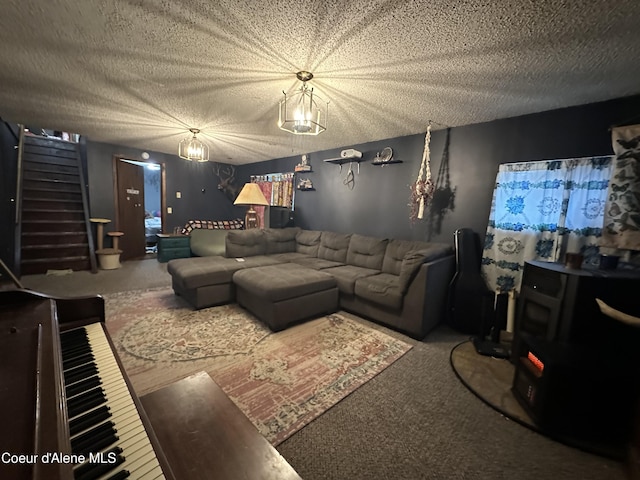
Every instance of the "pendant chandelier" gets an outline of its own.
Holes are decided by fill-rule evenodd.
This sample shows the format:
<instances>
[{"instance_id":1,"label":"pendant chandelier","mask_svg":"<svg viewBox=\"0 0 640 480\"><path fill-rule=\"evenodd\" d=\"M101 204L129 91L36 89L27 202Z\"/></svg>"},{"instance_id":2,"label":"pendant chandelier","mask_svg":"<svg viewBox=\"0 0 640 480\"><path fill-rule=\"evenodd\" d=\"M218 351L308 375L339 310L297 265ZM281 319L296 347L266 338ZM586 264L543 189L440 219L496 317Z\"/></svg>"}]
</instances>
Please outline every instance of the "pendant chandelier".
<instances>
[{"instance_id":1,"label":"pendant chandelier","mask_svg":"<svg viewBox=\"0 0 640 480\"><path fill-rule=\"evenodd\" d=\"M289 96L283 90L284 98L279 104L279 118L278 125L280 129L284 130L297 135L317 135L326 130L328 117L328 102L323 104L321 99L314 93L313 88L309 88L305 83L313 78L313 74L306 71L300 71L296 75L299 80L303 83L298 91Z\"/></svg>"},{"instance_id":2,"label":"pendant chandelier","mask_svg":"<svg viewBox=\"0 0 640 480\"><path fill-rule=\"evenodd\" d=\"M179 157L189 161L202 162L207 162L209 159L209 147L197 138L197 134L201 131L195 128L191 128L190 131L193 135L185 138L179 144Z\"/></svg>"}]
</instances>

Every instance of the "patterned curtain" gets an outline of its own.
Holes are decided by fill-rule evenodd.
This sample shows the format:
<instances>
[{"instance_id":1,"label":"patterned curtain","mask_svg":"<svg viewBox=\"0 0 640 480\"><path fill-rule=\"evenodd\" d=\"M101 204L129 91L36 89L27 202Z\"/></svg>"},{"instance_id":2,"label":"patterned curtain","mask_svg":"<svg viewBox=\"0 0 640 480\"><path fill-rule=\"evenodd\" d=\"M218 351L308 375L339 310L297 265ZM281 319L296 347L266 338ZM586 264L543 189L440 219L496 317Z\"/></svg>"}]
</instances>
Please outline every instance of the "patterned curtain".
<instances>
[{"instance_id":1,"label":"patterned curtain","mask_svg":"<svg viewBox=\"0 0 640 480\"><path fill-rule=\"evenodd\" d=\"M612 128L612 144L616 158L610 185L607 206L605 211L603 236L600 242L601 246L632 250L640 250L640 125Z\"/></svg>"},{"instance_id":2,"label":"patterned curtain","mask_svg":"<svg viewBox=\"0 0 640 480\"><path fill-rule=\"evenodd\" d=\"M524 262L528 260L559 261L567 251L584 254L586 263L597 264L599 251L596 240L602 235L603 215L612 164L612 156L575 159L531 162L501 165L498 172L482 259L482 271L491 290L506 292L514 289L519 291Z\"/></svg>"},{"instance_id":3,"label":"patterned curtain","mask_svg":"<svg viewBox=\"0 0 640 480\"><path fill-rule=\"evenodd\" d=\"M260 175L251 177L251 181L258 184L267 201L273 206L282 206L292 208L294 193L294 173L277 173L273 174ZM255 206L255 209L260 219L260 223L265 229L264 218L265 207L261 206Z\"/></svg>"}]
</instances>

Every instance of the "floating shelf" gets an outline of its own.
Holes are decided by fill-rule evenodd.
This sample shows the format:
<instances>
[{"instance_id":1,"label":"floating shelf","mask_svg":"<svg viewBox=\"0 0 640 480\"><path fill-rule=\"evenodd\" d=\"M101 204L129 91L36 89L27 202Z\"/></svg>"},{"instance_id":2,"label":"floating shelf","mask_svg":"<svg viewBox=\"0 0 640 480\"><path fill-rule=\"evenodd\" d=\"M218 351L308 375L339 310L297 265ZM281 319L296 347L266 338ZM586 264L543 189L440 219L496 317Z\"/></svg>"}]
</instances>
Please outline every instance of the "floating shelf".
<instances>
[{"instance_id":1,"label":"floating shelf","mask_svg":"<svg viewBox=\"0 0 640 480\"><path fill-rule=\"evenodd\" d=\"M350 163L355 162L359 163L363 161L363 157L339 157L335 158L325 159L324 162L329 163L340 165L347 163Z\"/></svg>"},{"instance_id":2,"label":"floating shelf","mask_svg":"<svg viewBox=\"0 0 640 480\"><path fill-rule=\"evenodd\" d=\"M300 191L315 191L316 189L312 187L313 188L301 188L297 187L297 190Z\"/></svg>"},{"instance_id":3,"label":"floating shelf","mask_svg":"<svg viewBox=\"0 0 640 480\"><path fill-rule=\"evenodd\" d=\"M371 162L372 165L381 166L389 165L390 164L394 164L403 163L403 161L401 160L392 160L394 159L387 161L384 162L380 161L375 161Z\"/></svg>"}]
</instances>

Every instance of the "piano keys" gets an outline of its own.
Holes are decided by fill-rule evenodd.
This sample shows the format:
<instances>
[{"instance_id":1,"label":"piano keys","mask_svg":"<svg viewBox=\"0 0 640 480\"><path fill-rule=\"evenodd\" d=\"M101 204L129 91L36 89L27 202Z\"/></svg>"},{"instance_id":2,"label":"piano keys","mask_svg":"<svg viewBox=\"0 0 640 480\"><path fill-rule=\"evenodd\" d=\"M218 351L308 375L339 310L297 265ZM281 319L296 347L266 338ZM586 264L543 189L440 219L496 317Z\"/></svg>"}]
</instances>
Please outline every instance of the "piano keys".
<instances>
[{"instance_id":1,"label":"piano keys","mask_svg":"<svg viewBox=\"0 0 640 480\"><path fill-rule=\"evenodd\" d=\"M138 412L101 324L92 324L61 333L62 356L71 430L72 453L86 455L87 461L83 464L74 466L75 479L89 478L90 473L101 468L111 475L117 473L141 480L152 480L165 478ZM90 463L90 455L97 457L105 463Z\"/></svg>"},{"instance_id":2,"label":"piano keys","mask_svg":"<svg viewBox=\"0 0 640 480\"><path fill-rule=\"evenodd\" d=\"M4 421L0 437L0 479L24 480L119 479L219 479L301 480L296 472L204 371L165 387L140 399L135 395L105 327L104 301L101 297L57 298L26 290L0 291L0 408Z\"/></svg>"},{"instance_id":3,"label":"piano keys","mask_svg":"<svg viewBox=\"0 0 640 480\"><path fill-rule=\"evenodd\" d=\"M174 478L136 397L129 385L104 328L104 305L102 297L79 298L75 310L72 299L54 299L39 293L22 290L0 291L0 407L6 419L4 433L0 435L0 454L7 451L6 461L0 461L0 478L25 479L99 479L116 478L155 479ZM78 326L82 321L79 312L89 315L89 325ZM68 322L61 326L59 320Z\"/></svg>"}]
</instances>

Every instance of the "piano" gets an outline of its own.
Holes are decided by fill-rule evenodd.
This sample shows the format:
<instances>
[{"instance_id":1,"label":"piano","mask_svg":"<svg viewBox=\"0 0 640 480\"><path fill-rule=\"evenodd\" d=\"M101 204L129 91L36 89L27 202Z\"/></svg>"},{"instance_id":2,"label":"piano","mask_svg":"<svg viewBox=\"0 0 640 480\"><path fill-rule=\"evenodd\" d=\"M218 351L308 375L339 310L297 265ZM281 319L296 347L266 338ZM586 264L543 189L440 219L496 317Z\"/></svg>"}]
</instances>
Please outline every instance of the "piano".
<instances>
[{"instance_id":1,"label":"piano","mask_svg":"<svg viewBox=\"0 0 640 480\"><path fill-rule=\"evenodd\" d=\"M0 407L3 423L0 433L0 478L16 480L126 479L227 479L295 480L301 477L269 443L206 373L202 372L170 385L139 399L131 386L106 328L103 297L58 298L21 288L0 291Z\"/></svg>"}]
</instances>

